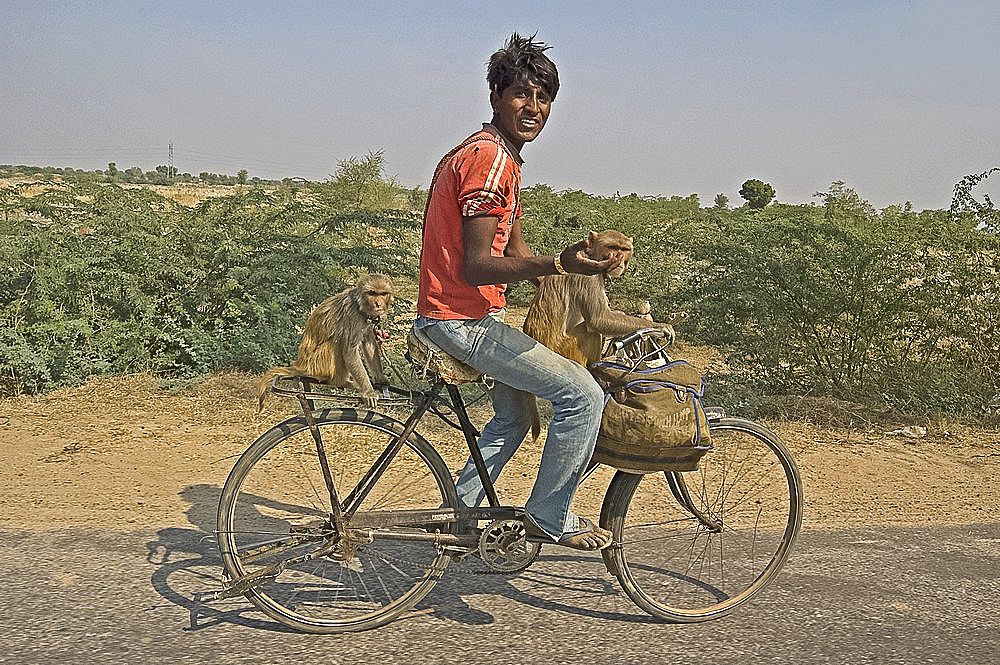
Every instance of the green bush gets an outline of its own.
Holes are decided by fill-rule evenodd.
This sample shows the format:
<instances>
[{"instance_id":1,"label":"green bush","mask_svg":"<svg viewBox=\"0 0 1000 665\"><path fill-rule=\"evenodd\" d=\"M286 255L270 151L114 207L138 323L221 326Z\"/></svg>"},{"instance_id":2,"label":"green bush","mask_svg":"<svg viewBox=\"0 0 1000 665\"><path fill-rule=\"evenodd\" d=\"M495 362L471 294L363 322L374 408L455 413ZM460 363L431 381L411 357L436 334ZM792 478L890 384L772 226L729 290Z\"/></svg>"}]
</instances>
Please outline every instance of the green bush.
<instances>
[{"instance_id":1,"label":"green bush","mask_svg":"<svg viewBox=\"0 0 1000 665\"><path fill-rule=\"evenodd\" d=\"M713 399L748 415L774 395L816 395L916 413L981 417L1000 403L1000 224L991 200L976 201L972 190L995 169L959 182L952 210L914 212L908 205L876 210L842 183L834 183L819 204L701 208L697 197L594 196L537 185L521 193L525 239L537 254L553 254L591 232L613 227L634 238L636 252L627 274L608 286L611 305L629 312L648 299L657 318L683 308L693 315L679 330L686 341L714 346L724 354L727 372L711 377ZM0 395L41 391L86 380L91 375L149 371L178 378L228 368L258 371L292 360L310 307L367 271L415 281L417 275L423 192L400 190L382 177L380 152L345 162L328 183L286 182L274 193L254 188L187 208L152 192L81 179L70 185L49 180L0 190ZM521 283L509 294L512 305L527 305L535 288ZM400 337L408 322L399 320L393 334Z\"/></svg>"},{"instance_id":2,"label":"green bush","mask_svg":"<svg viewBox=\"0 0 1000 665\"><path fill-rule=\"evenodd\" d=\"M913 212L909 207L890 207L878 212L839 182L824 197L824 206L773 206L763 210L707 211L685 235L690 256L701 266L691 277L685 297L694 313L697 337L724 350L733 375L769 394L814 394L925 413L978 414L997 389L997 269L996 236L986 234L942 211Z\"/></svg>"},{"instance_id":3,"label":"green bush","mask_svg":"<svg viewBox=\"0 0 1000 665\"><path fill-rule=\"evenodd\" d=\"M84 381L91 375L149 371L171 375L192 375L231 367L253 371L289 361L298 343L298 330L313 305L353 280L357 274L376 270L394 276L415 274L412 246L416 221L410 212L346 213L285 191L270 195L259 189L202 202L190 209L145 189L125 189L112 185L52 185L39 194L24 198L22 189L0 191L3 215L0 228L0 324L4 331L0 394L40 391Z\"/></svg>"}]
</instances>

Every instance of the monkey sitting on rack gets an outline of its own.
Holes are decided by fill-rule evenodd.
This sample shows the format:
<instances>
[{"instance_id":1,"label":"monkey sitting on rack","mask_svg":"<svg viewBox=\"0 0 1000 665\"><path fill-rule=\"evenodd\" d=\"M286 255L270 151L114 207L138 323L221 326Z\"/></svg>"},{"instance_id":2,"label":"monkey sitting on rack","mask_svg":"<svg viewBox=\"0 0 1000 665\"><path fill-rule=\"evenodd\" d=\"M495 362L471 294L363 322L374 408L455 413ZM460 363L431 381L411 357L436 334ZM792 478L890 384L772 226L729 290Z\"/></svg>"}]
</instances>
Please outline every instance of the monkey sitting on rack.
<instances>
[{"instance_id":1,"label":"monkey sitting on rack","mask_svg":"<svg viewBox=\"0 0 1000 665\"><path fill-rule=\"evenodd\" d=\"M675 336L672 324L687 319L687 313L674 313L668 322L660 323L653 321L651 316L633 316L611 309L605 289L606 280L611 277L620 277L634 253L632 239L615 230L606 230L599 233L590 232L588 239L587 256L597 261L605 260L615 252L624 252L625 260L619 268L607 275L588 275L572 274L547 276L542 281L530 306L522 328L524 332L561 355L586 366L600 358L604 336L613 337L629 334L644 328L660 328L672 341Z\"/></svg>"},{"instance_id":2,"label":"monkey sitting on rack","mask_svg":"<svg viewBox=\"0 0 1000 665\"><path fill-rule=\"evenodd\" d=\"M335 387L346 387L358 390L365 404L370 408L378 404L378 396L372 384L386 384L380 349L383 334L379 326L393 299L393 289L388 277L379 273L360 277L353 286L329 297L313 309L308 318L296 359L290 367L276 367L265 373L258 384L259 410L262 409L268 386L274 377L310 377Z\"/></svg>"}]
</instances>

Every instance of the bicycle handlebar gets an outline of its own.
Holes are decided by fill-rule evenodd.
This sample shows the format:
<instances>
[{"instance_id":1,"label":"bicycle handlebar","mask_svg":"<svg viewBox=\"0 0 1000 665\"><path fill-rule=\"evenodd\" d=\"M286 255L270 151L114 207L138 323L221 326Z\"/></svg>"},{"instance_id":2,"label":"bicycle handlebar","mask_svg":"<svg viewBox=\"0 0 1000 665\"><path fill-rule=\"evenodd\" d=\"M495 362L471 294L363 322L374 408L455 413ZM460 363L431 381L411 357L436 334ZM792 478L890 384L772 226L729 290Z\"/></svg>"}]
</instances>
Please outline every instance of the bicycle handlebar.
<instances>
[{"instance_id":1,"label":"bicycle handlebar","mask_svg":"<svg viewBox=\"0 0 1000 665\"><path fill-rule=\"evenodd\" d=\"M615 349L621 349L633 343L644 336L648 335L652 337L664 337L666 333L660 328L643 328L633 333L613 340L612 344Z\"/></svg>"}]
</instances>

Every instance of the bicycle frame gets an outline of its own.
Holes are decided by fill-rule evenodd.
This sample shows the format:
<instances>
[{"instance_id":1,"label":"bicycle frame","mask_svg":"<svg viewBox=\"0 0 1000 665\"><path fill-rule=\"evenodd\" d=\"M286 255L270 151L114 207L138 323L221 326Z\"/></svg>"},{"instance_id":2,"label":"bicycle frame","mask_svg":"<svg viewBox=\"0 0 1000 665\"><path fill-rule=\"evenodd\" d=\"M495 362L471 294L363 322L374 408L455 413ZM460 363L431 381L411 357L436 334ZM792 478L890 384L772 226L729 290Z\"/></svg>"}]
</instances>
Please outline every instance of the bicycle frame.
<instances>
[{"instance_id":1,"label":"bicycle frame","mask_svg":"<svg viewBox=\"0 0 1000 665\"><path fill-rule=\"evenodd\" d=\"M455 523L459 521L515 519L523 515L523 510L509 506L501 506L477 441L479 433L469 416L457 385L447 383L439 377L426 391L416 391L417 398L413 410L397 434L350 493L341 500L326 457L324 444L314 414L316 400L330 398L324 394L311 392L309 379L299 380L300 390L277 387L278 378L272 382L271 390L277 394L296 397L302 408L304 419L313 438L332 506L330 518L335 533L365 540L378 539L421 540L454 546L472 546L471 536L464 538L450 534L434 533L419 534L388 529L394 527ZM444 422L461 430L486 493L488 507L458 509L414 509L402 511L358 511L367 495L428 411L432 411ZM440 399L441 390L446 388L451 406L459 422L458 426L432 407ZM386 392L412 397L414 393L391 385L385 387Z\"/></svg>"},{"instance_id":2,"label":"bicycle frame","mask_svg":"<svg viewBox=\"0 0 1000 665\"><path fill-rule=\"evenodd\" d=\"M402 429L382 452L351 493L341 500L328 465L323 441L314 416L315 400L327 398L324 394L311 392L309 380L300 380L301 389L294 391L276 386L277 378L272 384L272 392L297 398L302 408L304 418L314 441L333 509L330 518L335 533L365 540L379 539L422 540L448 546L472 546L474 536L464 537L436 532L423 534L397 531L389 527L397 527L454 523L458 521L516 519L523 517L523 508L501 506L478 443L479 432L469 416L458 386L438 378L426 391L418 391L413 410L403 424ZM403 511L358 511L371 489L428 411L432 411L444 422L462 432L471 457L484 488L488 507L449 509L414 509ZM667 471L666 476L671 492L679 504L712 531L720 531L722 526L696 509L680 474ZM459 421L457 425L441 413L433 409L433 404L441 399L441 390L446 389L451 408ZM391 385L384 388L386 392L413 397L414 393ZM582 484L600 465L592 461L581 478Z\"/></svg>"}]
</instances>

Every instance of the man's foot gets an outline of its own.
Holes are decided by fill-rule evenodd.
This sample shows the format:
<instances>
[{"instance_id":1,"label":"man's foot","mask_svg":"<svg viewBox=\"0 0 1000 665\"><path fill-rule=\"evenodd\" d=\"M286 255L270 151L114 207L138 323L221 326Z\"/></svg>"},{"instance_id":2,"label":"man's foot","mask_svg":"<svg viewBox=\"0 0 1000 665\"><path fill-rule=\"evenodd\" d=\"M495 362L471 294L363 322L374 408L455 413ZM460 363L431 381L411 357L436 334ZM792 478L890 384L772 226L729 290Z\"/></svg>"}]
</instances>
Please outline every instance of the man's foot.
<instances>
[{"instance_id":1,"label":"man's foot","mask_svg":"<svg viewBox=\"0 0 1000 665\"><path fill-rule=\"evenodd\" d=\"M534 522L527 514L524 520L526 537L530 542L551 543L580 550L593 551L603 550L612 544L613 540L612 533L597 526L587 519L579 518L579 530L563 534L557 542L539 527Z\"/></svg>"}]
</instances>

